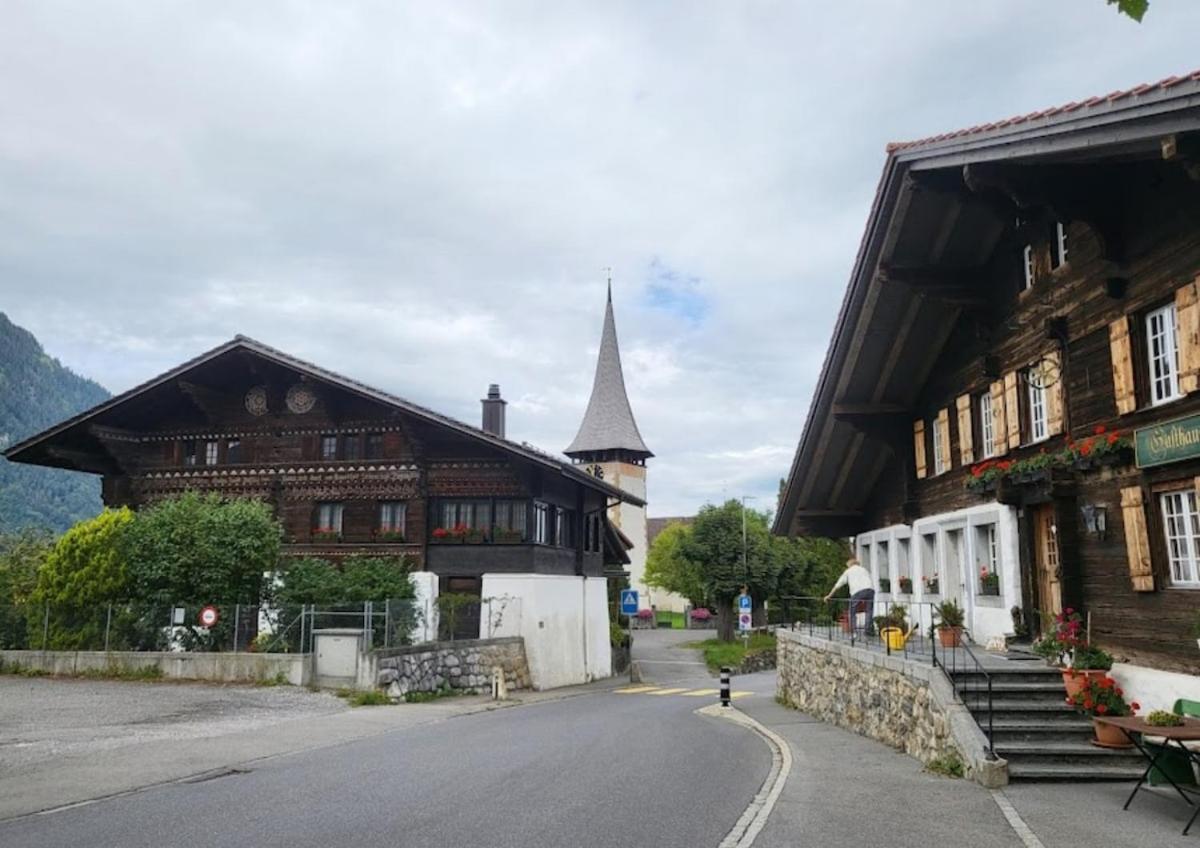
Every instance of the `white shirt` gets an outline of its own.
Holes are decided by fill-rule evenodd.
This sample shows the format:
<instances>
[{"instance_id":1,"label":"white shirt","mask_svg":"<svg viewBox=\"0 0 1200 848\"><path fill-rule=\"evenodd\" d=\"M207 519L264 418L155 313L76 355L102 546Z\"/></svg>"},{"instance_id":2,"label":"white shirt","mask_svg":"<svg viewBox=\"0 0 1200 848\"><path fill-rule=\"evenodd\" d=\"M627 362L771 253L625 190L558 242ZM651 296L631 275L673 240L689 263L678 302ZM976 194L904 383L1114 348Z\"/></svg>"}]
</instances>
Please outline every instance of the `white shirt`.
<instances>
[{"instance_id":1,"label":"white shirt","mask_svg":"<svg viewBox=\"0 0 1200 848\"><path fill-rule=\"evenodd\" d=\"M830 595L844 585L848 585L851 596L864 590L873 588L872 580L869 572L862 565L854 565L845 569L830 591Z\"/></svg>"}]
</instances>

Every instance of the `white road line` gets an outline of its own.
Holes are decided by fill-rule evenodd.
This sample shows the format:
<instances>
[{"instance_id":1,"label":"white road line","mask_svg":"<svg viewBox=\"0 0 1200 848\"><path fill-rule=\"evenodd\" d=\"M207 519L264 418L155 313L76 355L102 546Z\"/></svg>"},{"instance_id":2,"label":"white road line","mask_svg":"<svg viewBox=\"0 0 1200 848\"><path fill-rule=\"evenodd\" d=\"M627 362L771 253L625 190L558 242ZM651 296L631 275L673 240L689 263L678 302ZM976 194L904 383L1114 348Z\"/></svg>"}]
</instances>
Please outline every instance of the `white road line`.
<instances>
[{"instance_id":1,"label":"white road line","mask_svg":"<svg viewBox=\"0 0 1200 848\"><path fill-rule=\"evenodd\" d=\"M730 720L751 730L765 740L772 752L772 767L762 786L736 824L721 842L717 848L750 848L766 823L771 812L783 789L792 767L792 756L788 743L764 725L737 709L714 704L697 710L696 713Z\"/></svg>"},{"instance_id":2,"label":"white road line","mask_svg":"<svg viewBox=\"0 0 1200 848\"><path fill-rule=\"evenodd\" d=\"M1005 794L1000 789L993 789L991 793L993 798L1001 810L1011 827L1027 848L1045 848L1045 846L1024 821Z\"/></svg>"}]
</instances>

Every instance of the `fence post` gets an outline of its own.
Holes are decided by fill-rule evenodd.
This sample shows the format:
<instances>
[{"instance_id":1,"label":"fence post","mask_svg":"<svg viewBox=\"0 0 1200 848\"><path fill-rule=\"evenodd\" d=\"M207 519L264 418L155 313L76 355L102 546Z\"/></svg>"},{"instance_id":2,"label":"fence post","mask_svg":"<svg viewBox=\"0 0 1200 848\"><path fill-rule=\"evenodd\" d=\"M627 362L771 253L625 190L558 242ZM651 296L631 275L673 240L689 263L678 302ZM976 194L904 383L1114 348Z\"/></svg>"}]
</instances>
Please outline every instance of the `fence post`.
<instances>
[{"instance_id":1,"label":"fence post","mask_svg":"<svg viewBox=\"0 0 1200 848\"><path fill-rule=\"evenodd\" d=\"M364 652L369 651L371 647L372 639L373 611L371 601L365 601L363 605L363 648Z\"/></svg>"},{"instance_id":2,"label":"fence post","mask_svg":"<svg viewBox=\"0 0 1200 848\"><path fill-rule=\"evenodd\" d=\"M104 651L109 653L110 641L110 634L112 611L112 605L110 602L107 606L107 613L105 633L104 644Z\"/></svg>"},{"instance_id":3,"label":"fence post","mask_svg":"<svg viewBox=\"0 0 1200 848\"><path fill-rule=\"evenodd\" d=\"M48 642L49 617L50 611L50 606L48 601L45 606L44 616L42 645L41 649L43 652L47 650Z\"/></svg>"},{"instance_id":4,"label":"fence post","mask_svg":"<svg viewBox=\"0 0 1200 848\"><path fill-rule=\"evenodd\" d=\"M240 623L240 604L235 604L235 610L233 634L233 652L238 653L238 643Z\"/></svg>"},{"instance_id":5,"label":"fence post","mask_svg":"<svg viewBox=\"0 0 1200 848\"><path fill-rule=\"evenodd\" d=\"M299 653L303 654L307 653L306 648L306 618L305 613L307 605L302 604L300 619L301 626L300 631L300 638Z\"/></svg>"},{"instance_id":6,"label":"fence post","mask_svg":"<svg viewBox=\"0 0 1200 848\"><path fill-rule=\"evenodd\" d=\"M384 641L384 647L385 649L390 647L391 626L390 605L390 598L385 599L385 618Z\"/></svg>"}]
</instances>

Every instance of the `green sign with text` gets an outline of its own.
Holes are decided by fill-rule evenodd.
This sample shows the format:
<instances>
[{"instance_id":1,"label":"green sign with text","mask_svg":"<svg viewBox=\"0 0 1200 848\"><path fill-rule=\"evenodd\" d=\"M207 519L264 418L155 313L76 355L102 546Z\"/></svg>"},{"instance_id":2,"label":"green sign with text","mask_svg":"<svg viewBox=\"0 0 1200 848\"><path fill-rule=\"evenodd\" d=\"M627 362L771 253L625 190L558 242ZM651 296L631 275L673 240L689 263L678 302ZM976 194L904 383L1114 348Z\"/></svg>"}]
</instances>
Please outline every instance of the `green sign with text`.
<instances>
[{"instance_id":1,"label":"green sign with text","mask_svg":"<svg viewBox=\"0 0 1200 848\"><path fill-rule=\"evenodd\" d=\"M1136 430L1134 434L1136 465L1140 468L1155 466L1196 457L1200 457L1200 414Z\"/></svg>"}]
</instances>

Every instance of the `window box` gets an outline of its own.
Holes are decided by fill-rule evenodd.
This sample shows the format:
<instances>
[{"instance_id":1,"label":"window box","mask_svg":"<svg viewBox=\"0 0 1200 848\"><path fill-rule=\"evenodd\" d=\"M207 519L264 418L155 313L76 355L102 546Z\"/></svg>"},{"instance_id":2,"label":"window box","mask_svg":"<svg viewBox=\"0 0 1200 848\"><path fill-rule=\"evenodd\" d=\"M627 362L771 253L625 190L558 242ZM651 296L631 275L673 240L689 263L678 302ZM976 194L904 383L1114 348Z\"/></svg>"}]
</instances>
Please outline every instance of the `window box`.
<instances>
[{"instance_id":1,"label":"window box","mask_svg":"<svg viewBox=\"0 0 1200 848\"><path fill-rule=\"evenodd\" d=\"M890 593L891 587L891 583L890 579L886 578L880 578L879 581L880 592L884 594Z\"/></svg>"},{"instance_id":2,"label":"window box","mask_svg":"<svg viewBox=\"0 0 1200 848\"><path fill-rule=\"evenodd\" d=\"M492 541L496 544L521 544L524 540L524 534L519 530L513 530L498 528L494 528L492 532Z\"/></svg>"},{"instance_id":3,"label":"window box","mask_svg":"<svg viewBox=\"0 0 1200 848\"><path fill-rule=\"evenodd\" d=\"M912 586L913 586L911 577L899 577L899 590L900 594L912 594Z\"/></svg>"},{"instance_id":4,"label":"window box","mask_svg":"<svg viewBox=\"0 0 1200 848\"><path fill-rule=\"evenodd\" d=\"M935 574L932 578L926 577L922 578L924 583L924 590L927 595L940 595L940 585L938 575Z\"/></svg>"},{"instance_id":5,"label":"window box","mask_svg":"<svg viewBox=\"0 0 1200 848\"><path fill-rule=\"evenodd\" d=\"M471 529L466 532L463 538L464 543L469 544L483 544L486 540L486 535L483 530L475 529Z\"/></svg>"},{"instance_id":6,"label":"window box","mask_svg":"<svg viewBox=\"0 0 1200 848\"><path fill-rule=\"evenodd\" d=\"M342 535L340 531L332 528L317 528L312 531L311 537L314 542L338 542L342 540Z\"/></svg>"},{"instance_id":7,"label":"window box","mask_svg":"<svg viewBox=\"0 0 1200 848\"><path fill-rule=\"evenodd\" d=\"M453 528L446 528L440 527L433 530L431 535L434 542L441 544L463 544L468 532L468 528L460 525Z\"/></svg>"},{"instance_id":8,"label":"window box","mask_svg":"<svg viewBox=\"0 0 1200 848\"><path fill-rule=\"evenodd\" d=\"M979 594L983 596L1000 596L1000 582L999 575L994 572L989 572L986 567L980 570L980 581Z\"/></svg>"},{"instance_id":9,"label":"window box","mask_svg":"<svg viewBox=\"0 0 1200 848\"><path fill-rule=\"evenodd\" d=\"M406 541L404 532L393 530L381 531L375 531L374 537L375 541L380 542L402 543Z\"/></svg>"}]
</instances>

